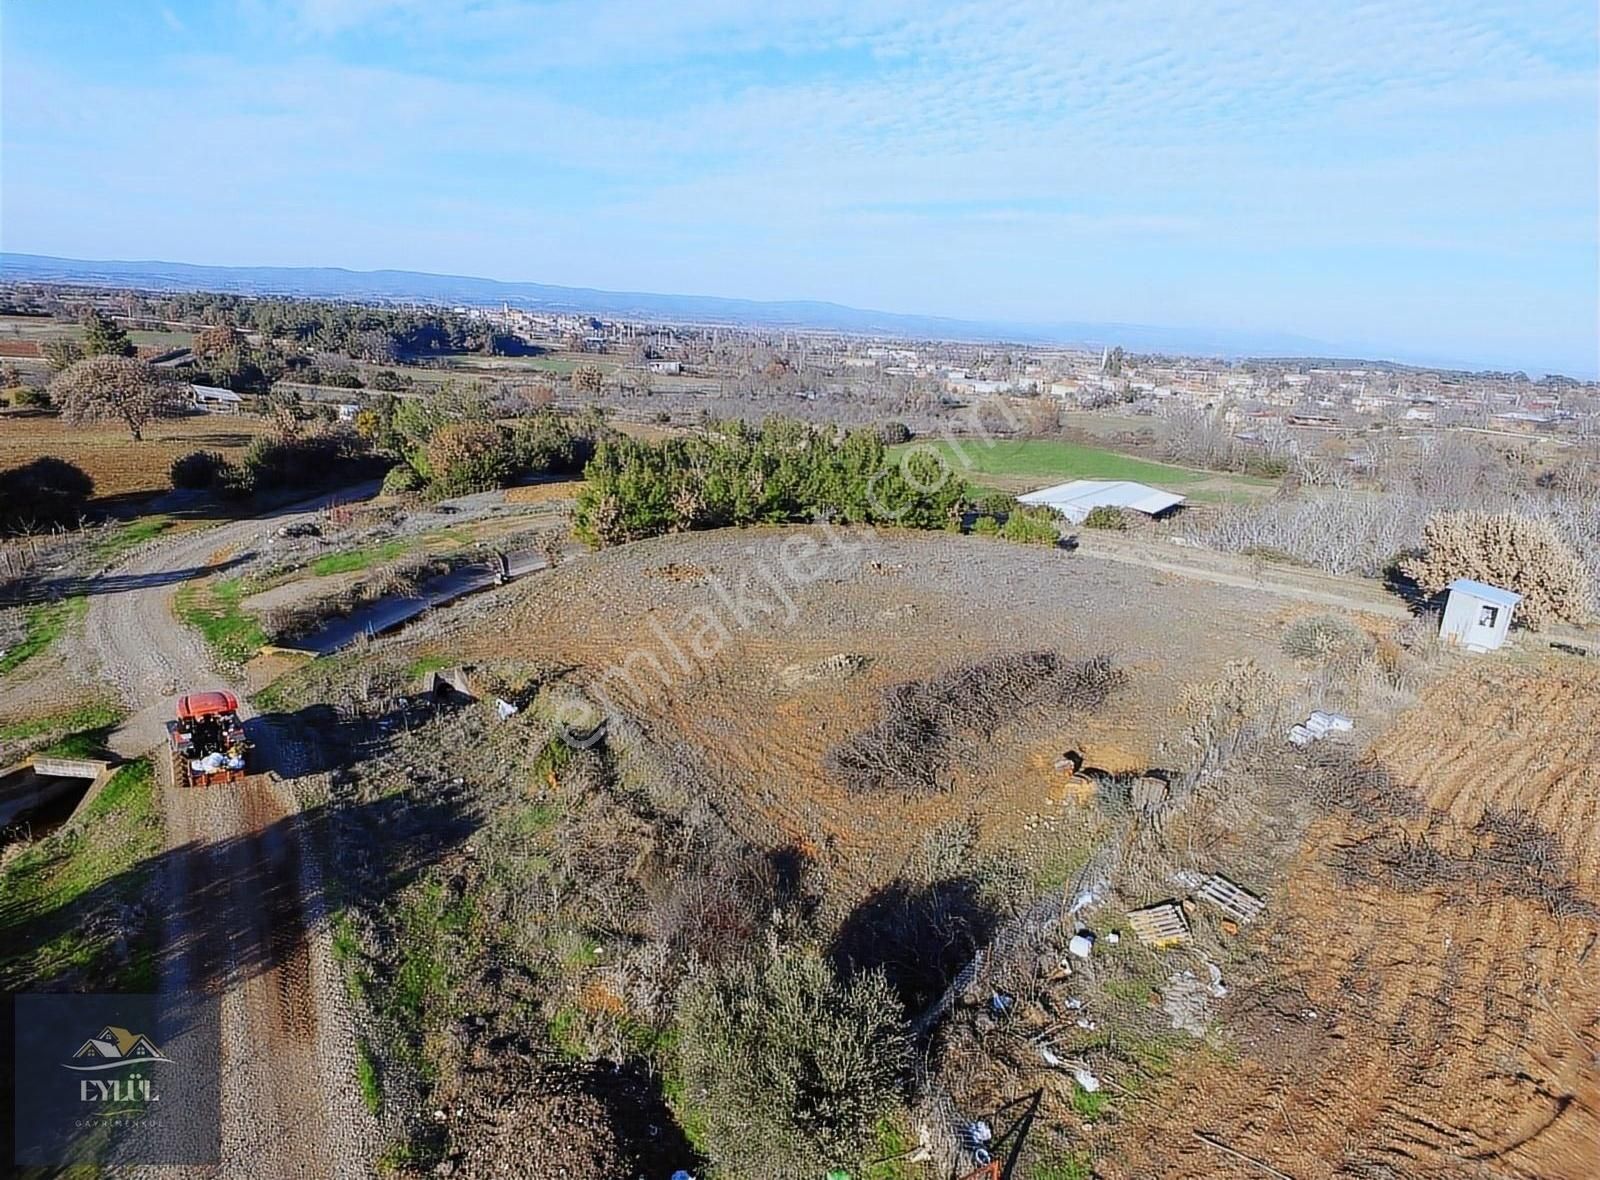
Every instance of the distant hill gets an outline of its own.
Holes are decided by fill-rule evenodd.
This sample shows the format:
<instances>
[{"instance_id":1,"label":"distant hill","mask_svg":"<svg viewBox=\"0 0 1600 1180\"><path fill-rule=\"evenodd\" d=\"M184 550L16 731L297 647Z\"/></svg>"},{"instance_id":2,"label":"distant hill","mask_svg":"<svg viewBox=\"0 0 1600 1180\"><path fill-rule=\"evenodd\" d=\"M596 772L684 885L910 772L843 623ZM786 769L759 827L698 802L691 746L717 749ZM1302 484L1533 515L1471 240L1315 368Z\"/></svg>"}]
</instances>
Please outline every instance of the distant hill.
<instances>
[{"instance_id":1,"label":"distant hill","mask_svg":"<svg viewBox=\"0 0 1600 1180\"><path fill-rule=\"evenodd\" d=\"M0 279L159 290L208 291L357 300L412 301L441 305L512 306L529 310L586 313L609 317L668 322L802 328L891 337L1075 345L1096 348L1118 344L1130 351L1224 356L1314 354L1327 347L1317 341L1287 334L1223 332L1132 324L1068 322L1052 323L985 322L859 309L826 301L758 301L707 296L621 292L393 270L353 271L338 268L226 267L155 261L80 260L19 253L0 254Z\"/></svg>"}]
</instances>

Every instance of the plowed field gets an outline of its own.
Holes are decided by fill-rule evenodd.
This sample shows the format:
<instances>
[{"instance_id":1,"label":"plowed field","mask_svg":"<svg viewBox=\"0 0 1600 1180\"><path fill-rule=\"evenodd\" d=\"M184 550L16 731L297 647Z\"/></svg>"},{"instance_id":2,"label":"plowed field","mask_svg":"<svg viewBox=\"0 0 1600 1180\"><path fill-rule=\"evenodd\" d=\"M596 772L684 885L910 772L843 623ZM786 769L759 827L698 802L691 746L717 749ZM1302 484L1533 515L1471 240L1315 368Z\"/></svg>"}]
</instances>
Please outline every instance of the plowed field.
<instances>
[{"instance_id":1,"label":"plowed field","mask_svg":"<svg viewBox=\"0 0 1600 1180\"><path fill-rule=\"evenodd\" d=\"M1339 813L1316 821L1286 887L1285 911L1265 942L1276 995L1235 1030L1241 1058L1178 1078L1141 1108L1109 1175L1211 1178L1269 1174L1199 1139L1199 1131L1297 1180L1336 1177L1501 1177L1577 1180L1600 1175L1600 961L1595 914L1600 898L1600 668L1574 659L1536 663L1484 662L1451 675L1376 740L1371 753L1400 790L1412 789L1423 805L1414 815L1371 825ZM1556 862L1579 911L1557 916L1538 897L1520 896L1522 881L1360 881L1336 869L1351 848L1377 831L1387 840L1423 837L1453 856L1485 820L1486 811L1531 822L1533 867ZM1509 853L1505 838L1471 843L1479 860Z\"/></svg>"}]
</instances>

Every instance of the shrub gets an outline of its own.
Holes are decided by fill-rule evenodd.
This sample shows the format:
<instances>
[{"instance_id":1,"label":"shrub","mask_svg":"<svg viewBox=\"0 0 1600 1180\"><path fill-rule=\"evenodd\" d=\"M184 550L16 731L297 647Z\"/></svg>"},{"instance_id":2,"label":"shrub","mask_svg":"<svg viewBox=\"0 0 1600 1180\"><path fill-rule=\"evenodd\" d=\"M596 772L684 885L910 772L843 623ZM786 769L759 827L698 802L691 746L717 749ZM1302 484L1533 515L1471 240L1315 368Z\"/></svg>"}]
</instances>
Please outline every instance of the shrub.
<instances>
[{"instance_id":1,"label":"shrub","mask_svg":"<svg viewBox=\"0 0 1600 1180\"><path fill-rule=\"evenodd\" d=\"M1061 540L1060 519L1055 510L1042 506L1032 507L1020 507L1011 512L1000 529L1000 535L1007 540L1027 544L1057 545Z\"/></svg>"},{"instance_id":2,"label":"shrub","mask_svg":"<svg viewBox=\"0 0 1600 1180\"><path fill-rule=\"evenodd\" d=\"M240 465L242 477L226 481L234 491L247 486L251 490L306 485L312 486L355 475L352 466L369 457L368 442L351 430L340 427L321 427L308 434L257 438L248 448Z\"/></svg>"},{"instance_id":3,"label":"shrub","mask_svg":"<svg viewBox=\"0 0 1600 1180\"><path fill-rule=\"evenodd\" d=\"M875 1122L896 1105L899 1078L909 1059L909 1039L904 1016L883 974L874 970L842 982L820 955L811 950L790 948L775 952L763 962L738 964L714 981L690 987L681 1016L680 1055L687 1099L703 1122L706 1147L717 1165L732 1175L810 1179L829 1167L855 1168L871 1150Z\"/></svg>"},{"instance_id":4,"label":"shrub","mask_svg":"<svg viewBox=\"0 0 1600 1180\"><path fill-rule=\"evenodd\" d=\"M583 414L572 420L550 409L541 409L517 425L513 439L516 466L521 470L537 474L566 474L580 472L594 455L596 442L612 433L598 417Z\"/></svg>"},{"instance_id":5,"label":"shrub","mask_svg":"<svg viewBox=\"0 0 1600 1180\"><path fill-rule=\"evenodd\" d=\"M52 456L45 456L0 473L0 530L9 531L71 524L79 518L94 489L93 479L76 465Z\"/></svg>"},{"instance_id":6,"label":"shrub","mask_svg":"<svg viewBox=\"0 0 1600 1180\"><path fill-rule=\"evenodd\" d=\"M1337 615L1321 614L1296 620L1285 628L1280 644L1286 653L1301 659L1327 660L1355 653L1365 653L1373 646L1366 633L1353 623Z\"/></svg>"},{"instance_id":7,"label":"shrub","mask_svg":"<svg viewBox=\"0 0 1600 1180\"><path fill-rule=\"evenodd\" d=\"M992 515L980 515L972 522L971 531L974 535L989 536L998 536L1001 531L1001 526L998 520Z\"/></svg>"},{"instance_id":8,"label":"shrub","mask_svg":"<svg viewBox=\"0 0 1600 1180\"><path fill-rule=\"evenodd\" d=\"M898 421L889 421L880 425L878 429L878 436L883 443L889 446L905 444L911 441L913 437L913 433L905 423Z\"/></svg>"},{"instance_id":9,"label":"shrub","mask_svg":"<svg viewBox=\"0 0 1600 1180\"><path fill-rule=\"evenodd\" d=\"M386 474L382 482L381 494L388 496L410 494L421 490L425 483L423 477L409 464L402 462L391 468Z\"/></svg>"},{"instance_id":10,"label":"shrub","mask_svg":"<svg viewBox=\"0 0 1600 1180\"><path fill-rule=\"evenodd\" d=\"M7 390L7 394L14 406L25 407L45 408L51 405L51 400L47 388L29 385L21 385Z\"/></svg>"},{"instance_id":11,"label":"shrub","mask_svg":"<svg viewBox=\"0 0 1600 1180\"><path fill-rule=\"evenodd\" d=\"M438 427L428 439L425 449L427 466L435 489L451 495L490 490L508 482L515 468L514 454L509 438L499 427L487 422L454 422Z\"/></svg>"},{"instance_id":12,"label":"shrub","mask_svg":"<svg viewBox=\"0 0 1600 1180\"><path fill-rule=\"evenodd\" d=\"M1275 730L1284 702L1285 688L1276 676L1249 659L1228 662L1217 680L1186 684L1178 695L1179 712L1186 722L1185 737L1197 751L1199 769L1211 769L1241 750L1253 745Z\"/></svg>"},{"instance_id":13,"label":"shrub","mask_svg":"<svg viewBox=\"0 0 1600 1180\"><path fill-rule=\"evenodd\" d=\"M214 451L197 450L181 456L173 461L170 470L170 483L176 489L208 489L217 485L223 471L228 465L223 455Z\"/></svg>"},{"instance_id":14,"label":"shrub","mask_svg":"<svg viewBox=\"0 0 1600 1180\"><path fill-rule=\"evenodd\" d=\"M1438 592L1456 578L1465 577L1512 589L1523 596L1515 617L1519 622L1534 629L1555 619L1581 623L1591 611L1591 590L1589 574L1582 562L1549 522L1513 513L1462 512L1437 512L1424 525L1422 553L1403 562L1402 570L1430 592Z\"/></svg>"},{"instance_id":15,"label":"shrub","mask_svg":"<svg viewBox=\"0 0 1600 1180\"><path fill-rule=\"evenodd\" d=\"M991 516L1001 520L1020 507L1016 497L1003 492L987 492L980 497L973 506L978 513Z\"/></svg>"},{"instance_id":16,"label":"shrub","mask_svg":"<svg viewBox=\"0 0 1600 1180\"><path fill-rule=\"evenodd\" d=\"M1130 525L1127 515L1117 506L1101 505L1090 510L1082 523L1088 528L1121 531L1126 531Z\"/></svg>"}]
</instances>

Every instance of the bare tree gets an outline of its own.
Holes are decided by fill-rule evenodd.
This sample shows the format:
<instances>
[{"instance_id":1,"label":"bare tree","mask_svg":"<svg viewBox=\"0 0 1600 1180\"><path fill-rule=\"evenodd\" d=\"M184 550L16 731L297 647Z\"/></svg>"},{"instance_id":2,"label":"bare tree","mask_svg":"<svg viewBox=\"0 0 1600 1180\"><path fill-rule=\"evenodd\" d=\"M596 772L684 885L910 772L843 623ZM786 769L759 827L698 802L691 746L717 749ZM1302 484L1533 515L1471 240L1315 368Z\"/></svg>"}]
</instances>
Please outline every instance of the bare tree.
<instances>
[{"instance_id":1,"label":"bare tree","mask_svg":"<svg viewBox=\"0 0 1600 1180\"><path fill-rule=\"evenodd\" d=\"M53 380L49 388L51 398L69 423L120 421L128 427L134 441L142 440L142 427L153 418L175 416L182 408L181 386L167 375L136 359L113 355L99 355L75 362Z\"/></svg>"}]
</instances>

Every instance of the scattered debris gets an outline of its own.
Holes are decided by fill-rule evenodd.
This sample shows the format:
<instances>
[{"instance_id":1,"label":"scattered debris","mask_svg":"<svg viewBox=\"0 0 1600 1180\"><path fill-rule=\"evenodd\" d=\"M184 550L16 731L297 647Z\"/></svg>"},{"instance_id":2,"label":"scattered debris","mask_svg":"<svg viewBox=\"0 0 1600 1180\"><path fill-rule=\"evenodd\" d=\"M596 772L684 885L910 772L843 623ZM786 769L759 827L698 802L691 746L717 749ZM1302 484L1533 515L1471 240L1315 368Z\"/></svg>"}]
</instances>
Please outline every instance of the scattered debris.
<instances>
[{"instance_id":1,"label":"scattered debris","mask_svg":"<svg viewBox=\"0 0 1600 1180\"><path fill-rule=\"evenodd\" d=\"M1335 732L1346 732L1353 729L1353 720L1347 716L1318 710L1312 712L1305 722L1293 726L1289 731L1289 740L1294 744L1303 746L1319 740Z\"/></svg>"},{"instance_id":2,"label":"scattered debris","mask_svg":"<svg viewBox=\"0 0 1600 1180\"><path fill-rule=\"evenodd\" d=\"M1107 943L1111 945L1117 945L1120 941L1120 934L1114 930L1107 933L1106 938Z\"/></svg>"},{"instance_id":3,"label":"scattered debris","mask_svg":"<svg viewBox=\"0 0 1600 1180\"><path fill-rule=\"evenodd\" d=\"M1082 931L1071 938L1068 945L1068 950L1070 954L1078 958L1087 960L1090 956L1095 940L1094 933L1087 931Z\"/></svg>"},{"instance_id":4,"label":"scattered debris","mask_svg":"<svg viewBox=\"0 0 1600 1180\"><path fill-rule=\"evenodd\" d=\"M1220 968L1208 961L1206 965L1210 980L1210 994L1217 998L1226 997L1228 989L1222 984L1222 974Z\"/></svg>"},{"instance_id":5,"label":"scattered debris","mask_svg":"<svg viewBox=\"0 0 1600 1180\"><path fill-rule=\"evenodd\" d=\"M500 720L504 721L518 714L520 710L517 706L501 698L496 697L494 702L497 715Z\"/></svg>"},{"instance_id":6,"label":"scattered debris","mask_svg":"<svg viewBox=\"0 0 1600 1180\"><path fill-rule=\"evenodd\" d=\"M1196 896L1213 904L1240 923L1249 923L1259 916L1265 908L1265 902L1226 877L1219 874L1207 877L1196 891Z\"/></svg>"},{"instance_id":7,"label":"scattered debris","mask_svg":"<svg viewBox=\"0 0 1600 1180\"><path fill-rule=\"evenodd\" d=\"M810 663L797 663L788 665L779 670L777 680L783 689L792 690L813 682L848 679L866 667L872 661L863 654L851 652L841 652Z\"/></svg>"},{"instance_id":8,"label":"scattered debris","mask_svg":"<svg viewBox=\"0 0 1600 1180\"><path fill-rule=\"evenodd\" d=\"M1164 779L1151 775L1144 775L1135 780L1130 789L1131 804L1146 812L1153 811L1166 803L1170 796L1170 786Z\"/></svg>"},{"instance_id":9,"label":"scattered debris","mask_svg":"<svg viewBox=\"0 0 1600 1180\"><path fill-rule=\"evenodd\" d=\"M1281 1180L1294 1180L1289 1175L1257 1159L1228 1146L1209 1134L1196 1129L1192 1132L1195 1138L1228 1155L1250 1164Z\"/></svg>"},{"instance_id":10,"label":"scattered debris","mask_svg":"<svg viewBox=\"0 0 1600 1180\"><path fill-rule=\"evenodd\" d=\"M1086 1069L1080 1069L1073 1070L1074 1081L1086 1092L1092 1093L1098 1091L1101 1087L1100 1081L1096 1075Z\"/></svg>"},{"instance_id":11,"label":"scattered debris","mask_svg":"<svg viewBox=\"0 0 1600 1180\"><path fill-rule=\"evenodd\" d=\"M1002 1015L1010 1011L1014 1004L1014 997L996 991L991 997L990 1003L991 1009L996 1015Z\"/></svg>"},{"instance_id":12,"label":"scattered debris","mask_svg":"<svg viewBox=\"0 0 1600 1180\"><path fill-rule=\"evenodd\" d=\"M1129 912L1128 922L1140 942L1155 949L1162 949L1187 942L1190 937L1190 929L1182 909L1174 902L1165 902Z\"/></svg>"}]
</instances>

